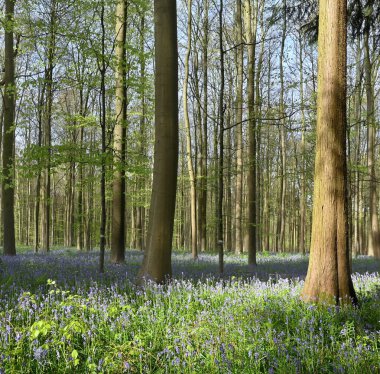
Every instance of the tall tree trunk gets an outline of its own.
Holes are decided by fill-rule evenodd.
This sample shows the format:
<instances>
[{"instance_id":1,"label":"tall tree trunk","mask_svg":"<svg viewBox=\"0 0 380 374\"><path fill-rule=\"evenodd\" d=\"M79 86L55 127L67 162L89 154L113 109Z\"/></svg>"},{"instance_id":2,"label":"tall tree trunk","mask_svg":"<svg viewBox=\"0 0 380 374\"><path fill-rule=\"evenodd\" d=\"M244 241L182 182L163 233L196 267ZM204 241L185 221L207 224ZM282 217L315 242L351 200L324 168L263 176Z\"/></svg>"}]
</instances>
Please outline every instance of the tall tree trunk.
<instances>
[{"instance_id":1,"label":"tall tree trunk","mask_svg":"<svg viewBox=\"0 0 380 374\"><path fill-rule=\"evenodd\" d=\"M299 33L299 43L300 49L299 53L300 71L300 90L301 112L301 123L302 127L301 144L301 180L300 203L300 226L299 249L304 255L306 251L305 235L306 223L306 164L305 160L306 144L306 137L305 139L306 129L305 111L304 100L304 90L303 67L303 46L302 37Z\"/></svg>"},{"instance_id":2,"label":"tall tree trunk","mask_svg":"<svg viewBox=\"0 0 380 374\"><path fill-rule=\"evenodd\" d=\"M4 122L3 150L2 157L3 164L2 193L3 243L3 251L4 255L16 255L14 211L14 160L15 122L16 89L15 74L14 28L14 6L15 0L5 0L5 47L4 70L4 91L3 100Z\"/></svg>"},{"instance_id":3,"label":"tall tree trunk","mask_svg":"<svg viewBox=\"0 0 380 374\"><path fill-rule=\"evenodd\" d=\"M106 93L105 80L106 72L105 49L105 2L102 0L100 19L100 24L102 32L101 43L101 61L98 63L101 77L100 88L100 96L101 106L100 115L101 137L101 176L100 187L101 211L100 234L100 248L99 269L100 273L104 273L104 264L106 240L107 211L106 198L106 155L107 157L106 138L107 127L106 118Z\"/></svg>"},{"instance_id":4,"label":"tall tree trunk","mask_svg":"<svg viewBox=\"0 0 380 374\"><path fill-rule=\"evenodd\" d=\"M50 251L51 210L51 125L52 115L53 93L53 74L56 44L56 0L53 0L51 4L48 47L47 65L45 69L46 93L45 106L45 110L43 118L43 143L46 150L46 156L44 174L44 207L42 234L42 242L43 240L42 250L46 252Z\"/></svg>"},{"instance_id":5,"label":"tall tree trunk","mask_svg":"<svg viewBox=\"0 0 380 374\"><path fill-rule=\"evenodd\" d=\"M354 161L356 170L355 171L355 196L353 213L354 211L354 220L353 224L354 228L353 249L353 256L356 257L361 251L360 228L361 223L360 218L362 214L360 207L361 198L360 177L359 167L361 159L360 155L361 135L361 90L362 84L361 80L362 74L361 75L362 67L361 62L362 52L361 43L359 37L357 46L356 65L355 92L354 101L354 113L356 140L355 160Z\"/></svg>"},{"instance_id":6,"label":"tall tree trunk","mask_svg":"<svg viewBox=\"0 0 380 374\"><path fill-rule=\"evenodd\" d=\"M286 9L287 5L285 0L284 3L282 36L281 40L280 61L280 81L281 85L280 94L280 114L282 118L282 123L280 132L281 156L281 164L280 187L280 213L279 217L280 221L279 227L280 231L279 230L278 246L276 250L285 251L285 229L286 225L285 218L286 214L285 210L286 196L286 121L285 117L284 84L284 56L285 44L287 28L287 18Z\"/></svg>"},{"instance_id":7,"label":"tall tree trunk","mask_svg":"<svg viewBox=\"0 0 380 374\"><path fill-rule=\"evenodd\" d=\"M311 251L308 271L302 295L303 300L334 303L338 304L343 303L357 302L350 274L348 241L347 188L346 131L346 50L347 0L320 0L318 50L317 136L314 187Z\"/></svg>"},{"instance_id":8,"label":"tall tree trunk","mask_svg":"<svg viewBox=\"0 0 380 374\"><path fill-rule=\"evenodd\" d=\"M140 62L140 72L142 84L141 99L141 110L142 112L140 118L140 154L145 156L146 140L145 141L146 133L146 96L145 92L146 78L146 65L144 53L145 53L145 18L144 13L141 16L141 26L140 45L142 49L141 53ZM144 202L140 200L136 213L136 221L135 225L136 231L136 248L143 250L145 246L144 241L145 215L145 211ZM138 188L141 190L145 189L145 177L138 177Z\"/></svg>"},{"instance_id":9,"label":"tall tree trunk","mask_svg":"<svg viewBox=\"0 0 380 374\"><path fill-rule=\"evenodd\" d=\"M203 70L203 113L202 128L200 134L201 143L200 156L200 169L199 173L200 177L199 190L199 202L198 206L199 226L199 246L201 251L207 251L207 232L206 228L207 212L207 166L208 144L207 134L208 118L208 61L208 34L209 30L208 13L208 0L204 0L204 10L203 31L202 50L203 60L202 64Z\"/></svg>"},{"instance_id":10,"label":"tall tree trunk","mask_svg":"<svg viewBox=\"0 0 380 374\"><path fill-rule=\"evenodd\" d=\"M236 5L236 16L237 38L236 42L238 46L237 49L237 77L236 100L236 133L236 176L235 199L235 253L239 254L243 252L242 218L242 201L243 179L243 134L242 130L243 112L243 66L244 62L243 39L242 14L242 7L241 0L237 0Z\"/></svg>"},{"instance_id":11,"label":"tall tree trunk","mask_svg":"<svg viewBox=\"0 0 380 374\"><path fill-rule=\"evenodd\" d=\"M36 182L35 212L35 219L34 217L35 222L34 233L34 251L37 253L40 247L40 222L41 190L41 182L42 176L41 170L38 171ZM42 115L43 104L45 93L46 82L44 81L40 90L39 88L38 106L37 110L38 116L38 135L37 145L40 149L42 145L42 119L43 113Z\"/></svg>"},{"instance_id":12,"label":"tall tree trunk","mask_svg":"<svg viewBox=\"0 0 380 374\"><path fill-rule=\"evenodd\" d=\"M149 225L147 237L147 245L142 266L138 276L139 280L150 279L156 282L162 283L172 274L171 261L172 243L174 219L176 196L178 157L178 63L176 0L156 0L154 4L155 36L155 64L156 68L155 81L155 139L153 181Z\"/></svg>"},{"instance_id":13,"label":"tall tree trunk","mask_svg":"<svg viewBox=\"0 0 380 374\"><path fill-rule=\"evenodd\" d=\"M248 0L246 4L247 18L246 16L247 24L248 60L248 86L247 90L248 96L248 138L249 136L248 145L249 171L247 176L248 194L247 198L248 202L247 217L247 239L248 265L256 265L257 227L257 185L256 148L257 144L256 131L255 87L255 60L256 50L255 45L256 41L257 19L257 1L251 4Z\"/></svg>"},{"instance_id":14,"label":"tall tree trunk","mask_svg":"<svg viewBox=\"0 0 380 374\"><path fill-rule=\"evenodd\" d=\"M116 123L114 131L114 163L113 186L112 217L111 261L114 263L123 263L125 259L125 242L126 238L125 227L125 218L126 214L125 210L126 200L125 187L126 189L125 172L126 132L126 110L127 106L126 77L126 28L127 6L126 0L118 0L116 8L116 99L115 107L116 115Z\"/></svg>"},{"instance_id":15,"label":"tall tree trunk","mask_svg":"<svg viewBox=\"0 0 380 374\"><path fill-rule=\"evenodd\" d=\"M369 34L369 27L367 19L364 36L364 59L365 81L367 104L367 114L368 144L368 169L370 174L369 193L369 223L368 227L369 231L368 236L368 255L380 258L380 235L379 228L378 205L377 185L375 164L376 144L376 125L375 116L374 93L374 89L372 81L372 63L370 57Z\"/></svg>"},{"instance_id":16,"label":"tall tree trunk","mask_svg":"<svg viewBox=\"0 0 380 374\"><path fill-rule=\"evenodd\" d=\"M188 0L188 15L187 36L188 40L187 43L187 50L184 63L185 67L185 71L183 87L183 96L184 118L186 133L186 149L187 163L190 186L190 203L191 241L192 255L193 259L197 259L198 255L197 240L197 230L196 207L196 182L193 161L192 162L191 138L191 134L188 104L188 91L189 69L190 56L192 47L191 43L192 33L192 0Z\"/></svg>"},{"instance_id":17,"label":"tall tree trunk","mask_svg":"<svg viewBox=\"0 0 380 374\"><path fill-rule=\"evenodd\" d=\"M224 98L225 76L223 41L223 0L220 0L219 5L219 42L220 64L220 80L219 103L219 123L218 140L219 144L218 165L218 181L216 211L216 216L217 224L216 235L218 251L219 265L219 272L224 273L224 253L223 230L223 201L224 183L223 179L224 157L224 117L225 109Z\"/></svg>"}]
</instances>

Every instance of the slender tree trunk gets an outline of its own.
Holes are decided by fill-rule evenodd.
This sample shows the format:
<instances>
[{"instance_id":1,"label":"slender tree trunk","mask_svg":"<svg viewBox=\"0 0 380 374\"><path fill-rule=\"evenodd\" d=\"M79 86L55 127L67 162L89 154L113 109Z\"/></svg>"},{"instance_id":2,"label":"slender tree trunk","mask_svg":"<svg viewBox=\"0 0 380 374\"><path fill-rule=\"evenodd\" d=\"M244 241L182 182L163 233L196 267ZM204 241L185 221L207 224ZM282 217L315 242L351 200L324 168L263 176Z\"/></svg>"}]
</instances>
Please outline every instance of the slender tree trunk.
<instances>
[{"instance_id":1,"label":"slender tree trunk","mask_svg":"<svg viewBox=\"0 0 380 374\"><path fill-rule=\"evenodd\" d=\"M350 274L348 240L347 162L346 157L346 32L347 22L347 0L320 0L319 15L318 57L317 137L314 183L314 199L312 227L311 252L308 271L302 295L303 299L309 301L329 302L338 304L342 303L357 302Z\"/></svg>"},{"instance_id":2,"label":"slender tree trunk","mask_svg":"<svg viewBox=\"0 0 380 374\"><path fill-rule=\"evenodd\" d=\"M197 259L198 255L197 240L197 230L196 207L196 182L193 161L192 162L191 138L191 134L188 104L188 91L189 69L189 63L192 45L191 41L192 35L192 0L188 0L188 18L187 35L188 39L187 46L187 50L184 63L185 65L185 73L183 87L183 96L184 118L186 133L186 149L187 163L190 186L190 205L191 213L190 211L191 233L191 246L193 259Z\"/></svg>"},{"instance_id":3,"label":"slender tree trunk","mask_svg":"<svg viewBox=\"0 0 380 374\"><path fill-rule=\"evenodd\" d=\"M305 138L306 130L305 110L304 101L304 90L303 67L303 46L302 37L300 33L299 38L300 54L299 58L300 66L300 90L301 112L301 123L302 127L301 144L301 180L300 203L300 232L299 243L300 247L299 249L304 255L306 252L305 234L306 224L306 164L305 160L306 152L306 136Z\"/></svg>"},{"instance_id":4,"label":"slender tree trunk","mask_svg":"<svg viewBox=\"0 0 380 374\"><path fill-rule=\"evenodd\" d=\"M14 161L15 121L16 90L15 73L14 31L14 10L15 0L5 0L5 37L4 76L4 91L3 100L4 122L3 150L2 157L3 164L2 189L3 243L3 254L12 256L16 255L14 211Z\"/></svg>"},{"instance_id":5,"label":"slender tree trunk","mask_svg":"<svg viewBox=\"0 0 380 374\"><path fill-rule=\"evenodd\" d=\"M220 63L220 80L219 103L219 126L218 137L219 143L218 166L218 195L216 209L217 228L216 233L218 251L219 263L219 272L224 273L224 253L223 230L223 197L224 183L223 178L224 156L224 119L225 107L224 100L225 72L224 61L223 38L223 0L220 0L219 7L219 41Z\"/></svg>"},{"instance_id":6,"label":"slender tree trunk","mask_svg":"<svg viewBox=\"0 0 380 374\"><path fill-rule=\"evenodd\" d=\"M43 118L43 143L46 150L46 156L44 174L44 203L43 207L44 211L43 217L42 238L43 243L42 248L43 252L48 252L50 248L51 212L51 123L52 115L53 93L53 74L56 45L56 1L53 0L51 4L51 9L49 31L48 49L47 64L45 72L46 91L45 108L45 112Z\"/></svg>"},{"instance_id":7,"label":"slender tree trunk","mask_svg":"<svg viewBox=\"0 0 380 374\"><path fill-rule=\"evenodd\" d=\"M118 0L116 8L116 101L115 105L116 115L116 123L114 131L114 165L113 188L112 213L112 229L111 252L111 261L114 263L123 263L125 259L125 245L126 235L125 230L126 222L125 218L126 214L125 210L126 198L125 190L126 186L125 179L125 163L126 141L126 109L127 105L126 78L126 30L127 8L126 0Z\"/></svg>"},{"instance_id":8,"label":"slender tree trunk","mask_svg":"<svg viewBox=\"0 0 380 374\"><path fill-rule=\"evenodd\" d=\"M106 200L106 156L107 151L106 144L106 132L107 128L106 117L106 96L105 77L106 73L105 50L105 21L104 17L105 9L105 5L103 0L101 6L101 11L100 20L102 33L101 48L101 60L99 63L99 68L101 77L100 90L101 109L100 112L101 140L101 179L100 183L101 211L100 234L100 247L99 270L102 274L104 271L104 263L106 240L107 211Z\"/></svg>"},{"instance_id":9,"label":"slender tree trunk","mask_svg":"<svg viewBox=\"0 0 380 374\"><path fill-rule=\"evenodd\" d=\"M355 163L356 167L355 174L355 184L354 215L354 221L353 256L356 257L361 252L360 227L360 218L362 214L360 207L361 196L360 181L360 174L359 170L360 160L361 131L361 89L362 85L361 78L361 73L362 67L361 63L362 51L360 39L359 38L357 47L356 66L355 92L354 101L354 114L356 138Z\"/></svg>"},{"instance_id":10,"label":"slender tree trunk","mask_svg":"<svg viewBox=\"0 0 380 374\"><path fill-rule=\"evenodd\" d=\"M248 96L248 135L249 139L248 144L249 171L247 176L248 192L247 201L248 199L247 220L247 239L248 265L256 265L257 227L257 181L256 148L257 144L256 131L255 87L254 76L255 78L255 59L256 51L255 47L257 24L257 1L252 4L248 1L246 4L247 18L246 16L247 24L248 60L248 86L247 90Z\"/></svg>"},{"instance_id":11,"label":"slender tree trunk","mask_svg":"<svg viewBox=\"0 0 380 374\"><path fill-rule=\"evenodd\" d=\"M378 211L378 199L376 173L375 165L376 143L376 125L375 116L374 93L374 89L372 81L372 64L370 58L369 35L369 25L366 25L366 29L364 35L364 59L365 81L367 104L367 116L368 142L368 169L370 174L369 193L369 223L368 227L369 231L368 236L368 255L376 258L380 258L380 237Z\"/></svg>"},{"instance_id":12,"label":"slender tree trunk","mask_svg":"<svg viewBox=\"0 0 380 374\"><path fill-rule=\"evenodd\" d=\"M239 254L243 252L242 218L242 201L243 179L243 134L242 130L243 112L243 66L244 62L243 39L242 14L242 7L241 0L236 0L236 15L237 37L236 44L237 42L237 77L236 100L236 135L236 176L235 199L235 253Z\"/></svg>"},{"instance_id":13,"label":"slender tree trunk","mask_svg":"<svg viewBox=\"0 0 380 374\"><path fill-rule=\"evenodd\" d=\"M201 133L200 165L199 204L198 203L199 226L199 246L201 251L203 252L207 250L207 228L206 224L207 218L207 166L208 144L207 134L208 120L208 63L208 35L209 31L208 12L208 0L204 0L204 10L203 31L202 50L203 60L202 64L203 70L203 117Z\"/></svg>"},{"instance_id":14,"label":"slender tree trunk","mask_svg":"<svg viewBox=\"0 0 380 374\"><path fill-rule=\"evenodd\" d=\"M145 96L146 74L146 66L144 52L145 54L145 17L143 13L141 16L141 30L140 43L142 50L142 55L140 59L140 71L142 83L141 102L141 108L142 112L140 118L140 151L141 155L145 155L146 133L145 126L146 128L146 100ZM136 236L136 248L143 250L145 247L144 241L145 215L145 211L144 202L140 200L136 213L136 222L135 226L137 235ZM138 187L141 192L145 187L145 177L138 177Z\"/></svg>"},{"instance_id":15,"label":"slender tree trunk","mask_svg":"<svg viewBox=\"0 0 380 374\"><path fill-rule=\"evenodd\" d=\"M155 34L155 65L156 69L155 80L155 140L153 181L149 223L147 238L147 246L144 256L143 264L138 275L139 280L150 279L156 282L162 283L172 274L171 261L172 242L176 196L178 157L178 64L176 0L156 0L154 4Z\"/></svg>"},{"instance_id":16,"label":"slender tree trunk","mask_svg":"<svg viewBox=\"0 0 380 374\"><path fill-rule=\"evenodd\" d=\"M285 44L287 28L287 18L286 9L287 5L285 0L283 5L284 9L283 16L283 25L281 42L280 59L280 80L281 84L280 95L280 114L282 118L283 116L280 134L281 154L281 165L280 188L280 213L279 217L280 221L279 227L280 229L279 233L278 246L277 250L285 251L285 229L286 225L285 218L286 214L285 210L286 196L286 127L285 111L284 90L284 56Z\"/></svg>"}]
</instances>

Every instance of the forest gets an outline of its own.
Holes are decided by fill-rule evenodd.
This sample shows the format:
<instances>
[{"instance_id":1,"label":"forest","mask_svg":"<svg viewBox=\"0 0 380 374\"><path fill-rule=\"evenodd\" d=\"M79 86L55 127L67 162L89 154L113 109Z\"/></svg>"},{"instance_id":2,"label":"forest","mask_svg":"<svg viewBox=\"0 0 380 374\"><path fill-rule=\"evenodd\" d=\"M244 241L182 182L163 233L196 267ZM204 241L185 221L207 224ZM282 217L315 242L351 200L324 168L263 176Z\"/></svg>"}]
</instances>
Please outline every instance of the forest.
<instances>
[{"instance_id":1,"label":"forest","mask_svg":"<svg viewBox=\"0 0 380 374\"><path fill-rule=\"evenodd\" d=\"M0 278L0 373L380 373L380 229L379 224L380 2L371 0L1 0L0 31L0 179L1 183Z\"/></svg>"}]
</instances>

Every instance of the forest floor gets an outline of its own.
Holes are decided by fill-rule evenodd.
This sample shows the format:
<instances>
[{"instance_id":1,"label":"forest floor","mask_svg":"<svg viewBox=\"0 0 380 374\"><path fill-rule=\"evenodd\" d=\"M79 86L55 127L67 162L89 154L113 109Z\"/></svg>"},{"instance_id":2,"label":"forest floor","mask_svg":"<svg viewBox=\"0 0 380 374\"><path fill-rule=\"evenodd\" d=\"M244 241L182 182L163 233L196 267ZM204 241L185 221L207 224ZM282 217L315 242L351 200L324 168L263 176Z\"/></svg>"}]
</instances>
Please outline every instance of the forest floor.
<instances>
[{"instance_id":1,"label":"forest floor","mask_svg":"<svg viewBox=\"0 0 380 374\"><path fill-rule=\"evenodd\" d=\"M106 270L104 274L98 274L98 252L81 252L71 249L59 249L46 254L36 254L24 248L17 257L0 257L0 373L230 373L380 373L380 262L364 256L353 260L353 278L360 302L360 307L334 307L305 304L299 298L307 268L308 257L297 254L259 254L257 267L246 266L247 257L227 254L223 280L218 273L217 255L202 253L197 261L193 261L190 254L173 253L173 282L164 286L149 284L144 289L134 285L134 280L142 260L141 251L126 251L126 265L111 265L106 257Z\"/></svg>"}]
</instances>

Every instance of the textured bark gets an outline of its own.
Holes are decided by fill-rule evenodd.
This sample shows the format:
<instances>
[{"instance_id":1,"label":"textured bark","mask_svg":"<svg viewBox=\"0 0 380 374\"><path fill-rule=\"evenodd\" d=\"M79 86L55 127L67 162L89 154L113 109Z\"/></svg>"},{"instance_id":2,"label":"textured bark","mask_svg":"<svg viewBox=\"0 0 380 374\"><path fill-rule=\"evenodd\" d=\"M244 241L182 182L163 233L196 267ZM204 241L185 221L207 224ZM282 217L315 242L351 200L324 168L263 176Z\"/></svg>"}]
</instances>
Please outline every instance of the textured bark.
<instances>
[{"instance_id":1,"label":"textured bark","mask_svg":"<svg viewBox=\"0 0 380 374\"><path fill-rule=\"evenodd\" d=\"M16 255L14 211L14 153L15 131L15 111L16 97L15 74L14 30L14 0L5 0L5 35L4 78L4 89L3 102L4 124L3 149L2 159L3 163L2 194L3 241L3 251L4 255Z\"/></svg>"},{"instance_id":2,"label":"textured bark","mask_svg":"<svg viewBox=\"0 0 380 374\"><path fill-rule=\"evenodd\" d=\"M126 109L127 105L126 78L126 63L125 59L126 55L126 25L127 7L126 0L118 0L116 7L116 44L115 48L116 62L116 100L115 104L116 118L116 122L114 132L114 162L113 185L112 216L111 256L111 262L116 263L123 263L125 259L125 245L126 235L125 231L126 221L126 214L125 210L126 200L125 187L126 189L125 174L126 133Z\"/></svg>"},{"instance_id":3,"label":"textured bark","mask_svg":"<svg viewBox=\"0 0 380 374\"><path fill-rule=\"evenodd\" d=\"M155 80L155 136L153 181L149 223L147 238L147 245L142 266L138 276L140 282L144 279L149 279L162 284L172 273L171 262L172 242L176 196L178 157L178 66L176 0L155 0L154 5L155 37L155 65L156 69Z\"/></svg>"},{"instance_id":4,"label":"textured bark","mask_svg":"<svg viewBox=\"0 0 380 374\"><path fill-rule=\"evenodd\" d=\"M339 304L357 301L350 274L349 261L347 210L348 206L347 195L346 130L346 13L347 4L346 0L320 0L318 52L317 132L316 155L314 181L314 200L310 261L304 288L301 295L304 300Z\"/></svg>"}]
</instances>

